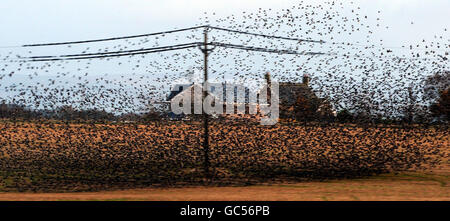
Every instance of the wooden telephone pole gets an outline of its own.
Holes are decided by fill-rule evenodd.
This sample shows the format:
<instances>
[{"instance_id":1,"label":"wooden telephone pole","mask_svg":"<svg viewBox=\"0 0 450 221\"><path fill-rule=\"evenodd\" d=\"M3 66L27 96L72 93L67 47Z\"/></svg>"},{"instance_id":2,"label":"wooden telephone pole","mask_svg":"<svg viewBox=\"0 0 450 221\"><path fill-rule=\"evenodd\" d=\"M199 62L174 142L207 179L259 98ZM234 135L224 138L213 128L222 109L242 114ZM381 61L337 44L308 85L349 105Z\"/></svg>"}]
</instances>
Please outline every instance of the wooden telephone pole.
<instances>
[{"instance_id":1,"label":"wooden telephone pole","mask_svg":"<svg viewBox=\"0 0 450 221\"><path fill-rule=\"evenodd\" d=\"M208 178L210 176L209 169L210 165L209 158L209 118L208 114L205 113L203 106L204 101L207 95L207 88L203 88L203 96L202 109L202 113L204 121L204 138L203 142L204 158L204 166L205 174ZM204 55L204 82L203 87L207 87L208 77L208 56L210 51L213 51L210 49L208 49L208 27L205 27L204 34L204 41L203 48L200 48Z\"/></svg>"}]
</instances>

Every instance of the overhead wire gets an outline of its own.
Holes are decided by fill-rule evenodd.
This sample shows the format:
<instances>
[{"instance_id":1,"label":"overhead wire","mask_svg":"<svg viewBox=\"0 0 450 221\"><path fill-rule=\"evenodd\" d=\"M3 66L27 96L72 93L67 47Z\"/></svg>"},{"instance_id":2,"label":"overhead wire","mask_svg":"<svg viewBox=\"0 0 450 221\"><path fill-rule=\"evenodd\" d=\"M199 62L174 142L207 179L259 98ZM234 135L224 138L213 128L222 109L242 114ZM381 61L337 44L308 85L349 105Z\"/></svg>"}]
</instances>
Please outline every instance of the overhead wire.
<instances>
[{"instance_id":1,"label":"overhead wire","mask_svg":"<svg viewBox=\"0 0 450 221\"><path fill-rule=\"evenodd\" d=\"M221 47L235 49L239 49L249 51L263 52L272 53L283 54L302 55L321 55L325 53L317 52L308 52L304 51L300 52L291 50L267 48L250 46L232 44L220 43L216 42L212 42L211 45Z\"/></svg>"},{"instance_id":2,"label":"overhead wire","mask_svg":"<svg viewBox=\"0 0 450 221\"><path fill-rule=\"evenodd\" d=\"M107 52L103 53L81 54L70 55L50 56L42 56L28 57L20 58L17 60L10 60L13 62L38 62L53 61L76 60L90 59L105 58L119 57L128 56L140 55L154 53L171 51L192 48L197 47L198 43L192 43L188 44L184 44L168 46L143 49L134 50L122 52Z\"/></svg>"},{"instance_id":3,"label":"overhead wire","mask_svg":"<svg viewBox=\"0 0 450 221\"><path fill-rule=\"evenodd\" d=\"M54 43L32 44L23 45L18 47L34 47L47 46L66 45L79 44L127 39L159 35L181 32L203 28L223 31L242 34L274 39L291 40L299 42L320 43L324 43L336 45L345 43L328 42L320 40L303 39L255 33L207 25L200 25L187 28L179 29L168 31L150 33L146 34L118 37L98 39L78 41L58 42ZM106 52L82 54L73 54L53 56L45 56L19 57L19 61L29 61L33 62L42 61L49 61L68 60L85 59L102 58L117 57L153 53L178 50L194 47L204 43L196 42L191 43L167 46L149 48L123 51ZM306 55L327 55L336 56L336 54L317 52L305 52L307 51L300 52L291 50L279 49L274 49L250 46L232 44L226 43L212 42L208 44L220 47L250 51L273 53L283 54ZM387 49L392 47L376 46L374 45L368 46L350 43L345 44L349 46L357 46L369 48L378 47L382 47ZM12 48L17 46L3 46L2 48ZM410 58L414 60L418 58ZM407 58L399 58L402 59L409 59Z\"/></svg>"},{"instance_id":4,"label":"overhead wire","mask_svg":"<svg viewBox=\"0 0 450 221\"><path fill-rule=\"evenodd\" d=\"M177 29L169 31L158 32L145 34L128 36L118 37L107 38L90 40L76 41L61 42L51 43L31 44L22 45L22 47L29 47L50 46L60 45L75 44L82 44L86 43L99 42L110 41L128 39L144 37L159 35L161 35L173 33L187 31L202 28L206 26L195 26L193 27L185 28L181 29Z\"/></svg>"}]
</instances>

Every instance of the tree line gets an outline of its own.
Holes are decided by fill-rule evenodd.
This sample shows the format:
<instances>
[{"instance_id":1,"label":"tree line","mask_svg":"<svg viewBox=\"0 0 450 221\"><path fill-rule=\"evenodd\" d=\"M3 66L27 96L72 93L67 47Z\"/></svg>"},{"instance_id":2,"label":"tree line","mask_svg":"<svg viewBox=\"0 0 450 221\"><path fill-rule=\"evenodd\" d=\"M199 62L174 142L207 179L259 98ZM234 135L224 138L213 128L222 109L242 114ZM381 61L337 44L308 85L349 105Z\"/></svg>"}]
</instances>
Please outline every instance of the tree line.
<instances>
[{"instance_id":1,"label":"tree line","mask_svg":"<svg viewBox=\"0 0 450 221\"><path fill-rule=\"evenodd\" d=\"M396 116L388 116L380 114L371 114L369 105L360 105L365 101L358 98L351 108L346 108L334 111L333 106L329 100L315 96L298 96L294 104L287 107L280 103L280 117L283 120L295 120L303 122L318 121L327 121L343 123L442 123L450 121L450 71L438 73L426 78L423 84L423 98L429 103L426 105L417 105L417 101L410 91L407 92L407 103L398 109L403 113ZM40 119L94 121L130 121L134 122L143 121L155 121L169 118L169 111L164 108L159 108L150 105L146 110L140 113L135 113L115 114L105 110L95 109L78 109L68 105L62 106L52 110L40 110L28 108L23 105L7 103L6 101L0 101L0 119L16 119L20 120L33 119Z\"/></svg>"}]
</instances>

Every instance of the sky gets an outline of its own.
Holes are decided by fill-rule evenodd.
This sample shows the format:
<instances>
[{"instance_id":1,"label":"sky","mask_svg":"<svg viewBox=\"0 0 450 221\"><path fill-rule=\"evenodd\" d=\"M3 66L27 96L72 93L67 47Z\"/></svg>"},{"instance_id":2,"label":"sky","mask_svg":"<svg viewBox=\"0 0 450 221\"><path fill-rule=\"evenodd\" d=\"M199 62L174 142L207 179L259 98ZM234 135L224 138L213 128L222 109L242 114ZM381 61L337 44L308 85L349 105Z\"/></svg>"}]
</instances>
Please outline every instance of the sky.
<instances>
[{"instance_id":1,"label":"sky","mask_svg":"<svg viewBox=\"0 0 450 221\"><path fill-rule=\"evenodd\" d=\"M0 58L9 50L15 52L19 49L8 47L26 44L71 41L134 35L184 28L202 24L205 16L218 19L233 15L240 15L244 12L256 12L261 8L279 12L283 10L299 4L300 0L136 0L2 0L0 7ZM360 12L372 19L367 23L376 24L375 18L381 18L381 28L369 28L373 33L370 40L378 43L382 38L384 46L399 47L420 42L424 39L428 41L440 41L450 45L450 0L344 0L345 6L360 7ZM32 73L25 69L15 72L13 77L0 79L0 86L13 85L23 82L36 85L37 81L44 82L60 79L60 85L68 85L67 82L83 84L91 83L95 85L95 79L107 73L122 72L120 77L110 77L130 87L137 84L134 80L147 73L152 67L148 68L143 65L135 69L135 63L122 63L119 68L118 62L97 61L88 68L83 66L89 66L87 61L81 64L73 62L65 67L57 66L48 67L32 80L28 76ZM78 53L86 46L81 44L79 48L53 47L33 50L33 55ZM270 66L261 59L255 63L248 62L246 65L255 67L250 71L261 76ZM226 60L212 56L211 66L218 67L222 64L229 65L226 67L239 66L232 58ZM159 59L161 68L156 70L163 70L168 57L153 58L150 54L151 59L146 59L147 64L156 65ZM170 71L184 72L197 64L192 63L175 65ZM340 39L333 39L345 42L353 42L361 40L361 36L355 34L351 36L345 35ZM325 0L303 0L304 4L320 5ZM11 65L2 74L7 75L19 67ZM0 97L15 97L0 88ZM185 43L173 39L161 42L163 46L174 42ZM90 50L97 51L96 45L100 48L109 45L93 44ZM261 33L273 34L273 30L262 30L256 30ZM154 79L143 82L151 85L160 79ZM320 39L329 42L331 36L327 35ZM75 81L78 75L83 76L89 72L88 76ZM294 70L298 67L290 67L286 59L287 69ZM234 24L239 23L242 17L237 16ZM283 30L277 30L276 35L284 35ZM436 40L436 36L443 36L443 40ZM345 8L342 13L348 13L349 8ZM304 34L310 38L307 34L296 31L295 34ZM38 63L33 70L40 69ZM58 79L53 76L58 71ZM67 77L62 77L67 70ZM282 68L274 68L282 72ZM127 83L126 78L132 79ZM328 74L325 69L323 75ZM161 77L166 74L161 72ZM163 91L169 91L166 87ZM201 70L196 68L197 73Z\"/></svg>"},{"instance_id":2,"label":"sky","mask_svg":"<svg viewBox=\"0 0 450 221\"><path fill-rule=\"evenodd\" d=\"M145 33L176 28L191 26L198 23L204 12L227 16L231 14L237 14L243 11L253 11L259 8L270 8L274 10L286 8L296 4L299 0L160 0L23 0L2 0L0 7L0 26L2 30L0 36L0 46L18 45L29 43L74 40L119 36ZM450 0L354 0L353 2L365 10L373 12L381 9L386 24L392 27L389 32L379 33L387 39L386 44L397 44L407 41L428 37L450 26ZM307 3L320 4L321 0L306 0Z\"/></svg>"}]
</instances>

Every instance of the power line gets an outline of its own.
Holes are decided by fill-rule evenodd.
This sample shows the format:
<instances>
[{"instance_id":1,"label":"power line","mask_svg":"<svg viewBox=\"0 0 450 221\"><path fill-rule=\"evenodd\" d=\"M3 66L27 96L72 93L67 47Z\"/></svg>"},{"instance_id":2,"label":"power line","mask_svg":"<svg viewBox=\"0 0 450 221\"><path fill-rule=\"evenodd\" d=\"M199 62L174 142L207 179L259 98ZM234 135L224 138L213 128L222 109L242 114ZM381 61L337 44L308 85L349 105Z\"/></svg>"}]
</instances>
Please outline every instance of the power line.
<instances>
[{"instance_id":1,"label":"power line","mask_svg":"<svg viewBox=\"0 0 450 221\"><path fill-rule=\"evenodd\" d=\"M282 54L301 55L322 55L325 53L317 52L304 52L306 51L301 52L290 50L286 50L274 49L258 47L249 46L241 45L229 44L214 42L210 43L210 44L215 46L227 48L244 50L249 51L263 52L272 53Z\"/></svg>"},{"instance_id":2,"label":"power line","mask_svg":"<svg viewBox=\"0 0 450 221\"><path fill-rule=\"evenodd\" d=\"M373 59L375 58L380 59L385 59L400 60L398 61L405 60L442 60L446 61L445 57L441 57L441 59L437 58L423 57L402 57L398 56L386 57L382 58L378 56L373 55L373 56L362 55L358 54L340 54L334 53L312 52L308 52L304 51L300 52L292 50L275 49L258 47L230 44L221 43L215 42L209 43L215 46L227 48L244 50L249 51L263 52L272 53L282 54L301 55L309 55L313 56L316 55L336 57L356 58Z\"/></svg>"},{"instance_id":3,"label":"power line","mask_svg":"<svg viewBox=\"0 0 450 221\"><path fill-rule=\"evenodd\" d=\"M432 51L432 50L439 51L449 51L449 49L441 48L409 48L406 46L397 47L393 46L388 46L368 45L352 43L338 42L330 42L322 40L318 40L304 39L294 38L279 36L272 35L260 34L249 32L230 29L213 26L205 26L205 27L218 30L231 32L236 33L251 35L268 38L276 39L289 40L301 42L319 43L323 43L335 45L342 45L353 46L369 48L373 48L394 49L403 49L429 51L427 50Z\"/></svg>"},{"instance_id":4,"label":"power line","mask_svg":"<svg viewBox=\"0 0 450 221\"><path fill-rule=\"evenodd\" d=\"M276 39L289 40L301 42L320 43L325 43L325 41L321 40L317 40L303 39L286 37L270 35L253 33L244 31L240 31L231 29L224 28L212 26L206 26L209 28L224 31L242 34L244 34L262 37Z\"/></svg>"},{"instance_id":5,"label":"power line","mask_svg":"<svg viewBox=\"0 0 450 221\"><path fill-rule=\"evenodd\" d=\"M37 56L27 57L24 59L39 59L60 58L77 57L90 56L111 55L116 54L131 53L148 51L155 50L159 50L170 49L175 47L194 46L195 46L202 43L197 42L193 42L193 43L180 44L176 45L166 46L156 47L150 48L146 48L131 50L120 51L104 52L94 53L74 54L63 55L53 56Z\"/></svg>"},{"instance_id":6,"label":"power line","mask_svg":"<svg viewBox=\"0 0 450 221\"><path fill-rule=\"evenodd\" d=\"M204 43L198 42L167 46L121 51L104 52L83 54L74 54L51 56L42 56L22 57L17 60L10 60L10 62L33 62L52 61L75 60L116 57L129 56L162 52L193 48L201 45ZM355 54L341 54L333 53L313 52L279 49L258 47L216 42L212 42L207 44L210 45L225 48L250 51L281 54L300 55L307 55L312 56L317 55L337 57L356 58L362 58L369 59L377 58L381 59L380 57ZM411 58L395 56L389 58L395 60L441 60L437 58Z\"/></svg>"},{"instance_id":7,"label":"power line","mask_svg":"<svg viewBox=\"0 0 450 221\"><path fill-rule=\"evenodd\" d=\"M177 29L169 31L158 32L145 34L128 36L108 38L88 40L76 41L61 42L51 43L33 44L29 44L18 46L0 46L0 48L12 48L29 47L52 46L89 43L119 40L136 38L174 33L186 31L193 30L201 28L208 28L223 31L242 34L250 35L267 38L276 39L288 40L301 42L320 43L325 43L335 45L340 45L361 47L370 48L396 49L408 50L408 47L403 46L401 47L386 46L370 45L357 44L353 43L337 42L328 42L321 40L316 40L295 38L255 33L214 26L205 25L196 26L187 28ZM409 48L411 50L421 50L428 51L426 50L444 51L448 51L448 49L442 48Z\"/></svg>"},{"instance_id":8,"label":"power line","mask_svg":"<svg viewBox=\"0 0 450 221\"><path fill-rule=\"evenodd\" d=\"M340 44L350 46L357 46L369 48L377 47L384 48L395 48L393 47L386 47L373 45L369 46L351 43L341 43L329 42L305 39L301 39L278 36L253 33L249 32L230 29L206 25L180 29L170 31L158 32L140 35L129 36L79 41L40 44L32 44L20 46L18 47L27 47L50 46L58 45L79 44L95 42L111 41L115 40L135 38L158 35L173 33L197 29L201 28L212 29L236 33L256 36L274 39L291 40L300 42L323 43L338 45ZM194 47L204 43L195 42L191 43L168 46L122 51L94 53L82 54L73 54L54 56L36 56L23 58L19 57L19 61L51 61L68 60L85 59L102 58L126 56L152 53L179 50ZM250 51L284 54L301 55L320 55L337 56L335 54L316 52L301 52L290 50L274 49L241 45L213 42L208 44L220 47ZM357 55L349 57L367 57ZM14 46L6 46L2 48L9 48ZM418 59L416 58L401 58L404 59ZM348 57L350 56L344 55L342 57Z\"/></svg>"},{"instance_id":9,"label":"power line","mask_svg":"<svg viewBox=\"0 0 450 221\"><path fill-rule=\"evenodd\" d=\"M80 44L96 42L112 41L117 40L128 39L144 37L157 35L161 35L173 33L180 32L197 29L206 27L204 26L197 26L193 27L187 28L173 30L169 31L150 33L148 34L136 35L120 37L107 38L90 40L77 41L65 42L51 43L35 44L31 44L23 45L20 47L29 47L50 46L62 45L73 44Z\"/></svg>"},{"instance_id":10,"label":"power line","mask_svg":"<svg viewBox=\"0 0 450 221\"><path fill-rule=\"evenodd\" d=\"M325 43L321 39L320 41L305 39L292 38L286 37L254 33L224 28L206 25L202 25L200 26L196 26L187 28L179 29L168 31L158 32L145 34L128 36L117 37L97 39L87 40L75 41L59 42L47 43L31 44L27 44L19 46L5 46L0 48L7 48L26 47L30 47L53 46L63 45L76 44L81 44L97 42L101 42L119 40L136 38L167 34L193 30L201 28L209 28L224 31L230 32L250 35L268 38L277 39L290 40L302 42L321 43Z\"/></svg>"},{"instance_id":11,"label":"power line","mask_svg":"<svg viewBox=\"0 0 450 221\"><path fill-rule=\"evenodd\" d=\"M129 56L140 55L154 53L170 51L179 50L197 47L199 43L191 43L187 44L184 44L168 46L151 48L143 49L118 52L107 52L103 53L83 54L67 55L55 56L39 56L23 58L20 58L20 60L14 60L11 62L37 62L54 61L77 60L89 59L106 58L116 57Z\"/></svg>"}]
</instances>

